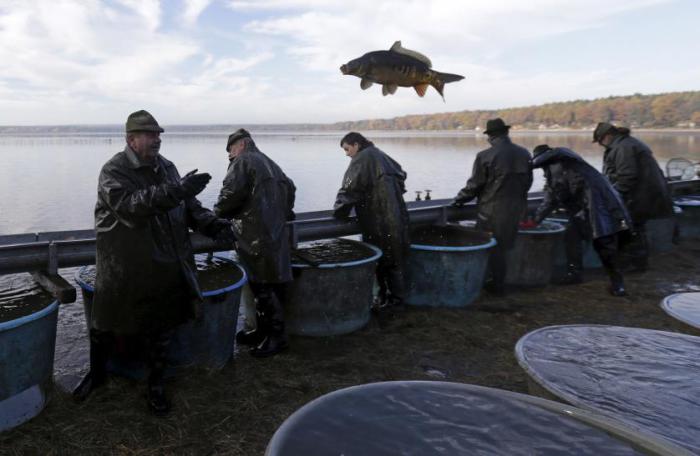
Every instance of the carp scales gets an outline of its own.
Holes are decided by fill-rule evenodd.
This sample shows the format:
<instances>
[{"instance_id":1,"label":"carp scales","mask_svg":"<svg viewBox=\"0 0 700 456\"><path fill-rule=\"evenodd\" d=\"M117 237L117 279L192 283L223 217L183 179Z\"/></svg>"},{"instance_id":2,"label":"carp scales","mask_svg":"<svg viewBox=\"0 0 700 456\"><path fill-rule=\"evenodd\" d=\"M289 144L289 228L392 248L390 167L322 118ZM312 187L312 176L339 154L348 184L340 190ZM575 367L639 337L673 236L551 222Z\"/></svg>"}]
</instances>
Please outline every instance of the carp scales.
<instances>
[{"instance_id":1,"label":"carp scales","mask_svg":"<svg viewBox=\"0 0 700 456\"><path fill-rule=\"evenodd\" d=\"M362 79L360 85L364 91L375 83L382 84L382 96L395 93L398 87L413 87L420 97L424 96L429 86L433 86L444 100L443 90L446 83L455 82L465 78L461 75L439 72L431 69L432 64L429 58L418 52L403 48L400 41L396 41L388 51L376 51L370 52L345 64L340 67L342 74L356 76Z\"/></svg>"}]
</instances>

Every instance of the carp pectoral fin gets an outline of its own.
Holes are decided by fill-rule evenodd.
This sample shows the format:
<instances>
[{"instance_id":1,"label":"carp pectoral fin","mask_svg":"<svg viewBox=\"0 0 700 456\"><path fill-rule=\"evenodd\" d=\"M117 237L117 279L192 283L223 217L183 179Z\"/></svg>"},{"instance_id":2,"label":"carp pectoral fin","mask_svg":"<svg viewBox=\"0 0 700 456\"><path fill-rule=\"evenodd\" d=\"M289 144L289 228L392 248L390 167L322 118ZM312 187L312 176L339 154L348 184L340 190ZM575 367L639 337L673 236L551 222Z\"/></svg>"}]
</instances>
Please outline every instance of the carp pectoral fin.
<instances>
[{"instance_id":1,"label":"carp pectoral fin","mask_svg":"<svg viewBox=\"0 0 700 456\"><path fill-rule=\"evenodd\" d=\"M424 96L426 93L427 89L429 86L430 85L426 83L424 84L418 84L414 86L414 88L417 93L420 97L424 97Z\"/></svg>"},{"instance_id":2,"label":"carp pectoral fin","mask_svg":"<svg viewBox=\"0 0 700 456\"><path fill-rule=\"evenodd\" d=\"M363 78L360 85L362 90L366 90L367 89L373 85L373 82L367 79Z\"/></svg>"},{"instance_id":3,"label":"carp pectoral fin","mask_svg":"<svg viewBox=\"0 0 700 456\"><path fill-rule=\"evenodd\" d=\"M388 92L393 95L397 91L398 85L394 84L389 84L384 86L387 87Z\"/></svg>"}]
</instances>

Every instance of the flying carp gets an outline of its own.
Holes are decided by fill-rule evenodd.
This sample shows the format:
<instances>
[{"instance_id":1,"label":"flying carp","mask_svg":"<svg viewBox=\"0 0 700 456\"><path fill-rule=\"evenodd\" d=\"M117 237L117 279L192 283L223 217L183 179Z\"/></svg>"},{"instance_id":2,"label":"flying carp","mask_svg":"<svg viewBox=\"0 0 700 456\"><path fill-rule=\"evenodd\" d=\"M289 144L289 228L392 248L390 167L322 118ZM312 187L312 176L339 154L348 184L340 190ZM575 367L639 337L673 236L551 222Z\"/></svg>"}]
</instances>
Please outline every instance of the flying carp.
<instances>
[{"instance_id":1,"label":"flying carp","mask_svg":"<svg viewBox=\"0 0 700 456\"><path fill-rule=\"evenodd\" d=\"M418 52L402 48L400 41L396 41L388 51L376 51L370 52L341 66L340 70L345 75L353 75L361 78L361 87L364 91L375 83L382 84L382 95L394 94L399 86L406 87L414 87L420 98L424 96L429 85L433 86L445 101L443 91L445 83L455 82L465 78L460 75L438 72L431 69L432 64L429 58Z\"/></svg>"}]
</instances>

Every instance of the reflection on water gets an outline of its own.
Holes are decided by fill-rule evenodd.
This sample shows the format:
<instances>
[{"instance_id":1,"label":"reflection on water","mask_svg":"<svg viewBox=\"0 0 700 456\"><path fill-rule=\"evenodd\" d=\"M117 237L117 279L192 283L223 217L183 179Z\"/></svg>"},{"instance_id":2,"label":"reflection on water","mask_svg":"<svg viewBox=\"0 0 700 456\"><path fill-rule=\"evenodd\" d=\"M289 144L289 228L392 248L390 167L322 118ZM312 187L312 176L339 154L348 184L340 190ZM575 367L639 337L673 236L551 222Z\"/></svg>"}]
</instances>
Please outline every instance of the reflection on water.
<instances>
[{"instance_id":1,"label":"reflection on water","mask_svg":"<svg viewBox=\"0 0 700 456\"><path fill-rule=\"evenodd\" d=\"M554 394L573 405L601 413L656 433L695 452L700 452L700 350L700 337L644 329L607 326L580 326L549 327L530 333L521 339L516 350L520 362L532 377Z\"/></svg>"},{"instance_id":2,"label":"reflection on water","mask_svg":"<svg viewBox=\"0 0 700 456\"><path fill-rule=\"evenodd\" d=\"M85 135L30 136L0 136L0 234L69 229L84 229L92 226L98 173L105 161L124 147L123 135L106 133ZM452 198L464 184L470 173L475 154L488 146L483 134L471 132L371 132L366 135L380 148L399 161L408 174L406 200L415 199L415 191L431 189L434 198ZM339 146L339 141L345 132L326 132L320 133L260 132L254 136L261 150L273 158L295 182L298 188L296 212L327 209L331 208L349 160ZM225 148L227 132L200 134L165 132L161 153L176 164L182 174L194 168L211 173L214 179L200 196L202 201L208 208L215 202L228 164ZM531 150L540 143L569 147L577 151L600 170L602 162L602 148L590 142L591 132L514 133L514 141ZM700 133L639 133L639 137L650 145L661 165L672 157L685 157L695 161L700 160ZM542 170L536 170L533 190L541 189L543 182Z\"/></svg>"}]
</instances>

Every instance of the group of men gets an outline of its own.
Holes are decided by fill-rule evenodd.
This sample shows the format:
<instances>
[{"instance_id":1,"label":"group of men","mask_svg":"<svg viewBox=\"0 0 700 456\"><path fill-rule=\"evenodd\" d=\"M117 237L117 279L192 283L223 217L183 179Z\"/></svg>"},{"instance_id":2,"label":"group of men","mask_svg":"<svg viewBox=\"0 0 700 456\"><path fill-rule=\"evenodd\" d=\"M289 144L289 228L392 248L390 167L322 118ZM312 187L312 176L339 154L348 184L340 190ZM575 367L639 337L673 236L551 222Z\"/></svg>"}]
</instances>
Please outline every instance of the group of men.
<instances>
[{"instance_id":1,"label":"group of men","mask_svg":"<svg viewBox=\"0 0 700 456\"><path fill-rule=\"evenodd\" d=\"M100 173L95 214L97 273L90 326L90 370L73 393L81 401L106 380L106 365L118 337L127 337L140 341L148 368L147 403L154 415L166 415L170 409L163 382L168 345L175 327L200 315L201 297L188 230L196 230L214 239L224 248L235 248L248 276L256 307L255 329L238 332L237 343L251 346L250 355L269 358L289 346L284 323L285 284L292 280L290 241L286 223L294 218L295 186L276 163L259 150L249 132L241 128L228 137L226 148L230 162L214 210L205 209L196 198L211 180L210 174L193 171L181 177L174 164L159 154L162 129L152 115L143 110L132 113L126 121L126 148L107 161ZM477 154L470 179L452 202L457 207L477 198L477 228L491 232L498 243L490 255L487 290L502 295L507 267L506 254L513 245L519 224L525 217L533 167L543 167L547 181L544 200L531 223L540 223L553 209L564 206L571 220L567 227L568 283L581 281L581 240L591 238L612 281L611 294L625 295L617 245L628 245L637 269L645 270L648 253L644 228L647 220L672 214L672 207L665 180L648 147L629 135L629 130L601 122L594 132L594 141L605 147L604 176L569 149L540 145L531 153L509 140L509 127L500 118L487 121L486 133L491 147ZM406 174L399 164L359 133L347 133L339 144L351 160L336 199L333 216L346 220L354 209L364 240L379 247L383 252L376 273L379 290L373 308L381 314L401 307L406 296L406 264L409 248L409 218L404 199Z\"/></svg>"},{"instance_id":2,"label":"group of men","mask_svg":"<svg viewBox=\"0 0 700 456\"><path fill-rule=\"evenodd\" d=\"M148 369L147 402L152 413L161 416L168 413L171 406L164 389L164 376L170 339L176 326L201 315L202 293L198 284L189 230L196 230L214 239L224 248L235 248L246 271L256 301L257 321L256 331L237 333L237 342L253 346L250 352L254 357L269 357L288 347L283 318L284 284L292 279L289 238L286 231L286 222L294 218L295 185L276 164L258 149L249 133L241 128L229 136L226 146L230 162L217 203L212 210L204 208L196 197L209 183L211 175L195 170L181 177L174 164L159 154L162 129L151 113L142 110L130 114L126 122L126 147L103 165L99 176L95 219L96 241L96 278L90 325L90 370L73 392L76 400L83 400L106 380L106 366L115 349L117 338L130 340L140 347Z\"/></svg>"},{"instance_id":3,"label":"group of men","mask_svg":"<svg viewBox=\"0 0 700 456\"><path fill-rule=\"evenodd\" d=\"M532 158L527 150L512 143L508 135L510 127L500 118L487 121L486 133L491 147L477 154L470 179L452 203L459 206L477 197L477 226L492 232L497 244L489 258L489 277L485 288L496 294L503 294L507 267L505 254L513 245L519 226L533 228L544 220L554 209L564 208L569 219L564 233L568 266L563 283L581 283L583 239L591 242L610 278L610 293L615 296L626 296L622 270L626 265L633 271L643 272L647 269L649 252L645 228L647 222L652 219L670 217L674 214L671 196L664 176L648 146L630 135L629 129L601 121L594 130L593 141L605 148L602 174L571 149L543 144L534 148ZM546 180L543 199L534 216L522 223L527 213L527 194L532 182L532 168L543 168Z\"/></svg>"}]
</instances>

